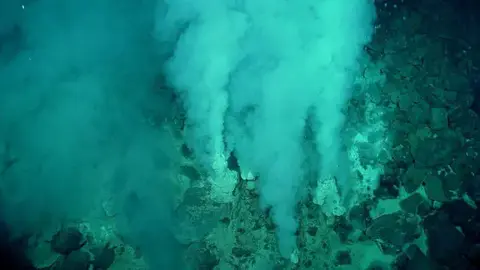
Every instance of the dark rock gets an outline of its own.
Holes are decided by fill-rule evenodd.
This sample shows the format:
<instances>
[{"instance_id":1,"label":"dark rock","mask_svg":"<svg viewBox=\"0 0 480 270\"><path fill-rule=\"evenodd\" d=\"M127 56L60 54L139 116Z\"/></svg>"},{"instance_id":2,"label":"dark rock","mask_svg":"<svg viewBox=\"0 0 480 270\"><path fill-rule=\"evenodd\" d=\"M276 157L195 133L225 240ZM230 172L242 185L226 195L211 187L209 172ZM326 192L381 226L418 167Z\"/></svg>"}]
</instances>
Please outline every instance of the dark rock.
<instances>
[{"instance_id":1,"label":"dark rock","mask_svg":"<svg viewBox=\"0 0 480 270\"><path fill-rule=\"evenodd\" d=\"M186 144L182 144L181 148L181 152L184 157L189 159L193 157L193 152Z\"/></svg>"},{"instance_id":2,"label":"dark rock","mask_svg":"<svg viewBox=\"0 0 480 270\"><path fill-rule=\"evenodd\" d=\"M219 260L214 253L211 247L204 247L199 250L199 251L197 259L198 261L198 269L201 270L208 270L213 269L219 264Z\"/></svg>"},{"instance_id":3,"label":"dark rock","mask_svg":"<svg viewBox=\"0 0 480 270\"><path fill-rule=\"evenodd\" d=\"M429 123L430 121L430 128L433 130L440 130L448 128L448 118L447 109L442 107L434 107L436 108L431 108L431 117Z\"/></svg>"},{"instance_id":4,"label":"dark rock","mask_svg":"<svg viewBox=\"0 0 480 270\"><path fill-rule=\"evenodd\" d=\"M465 237L448 219L448 215L440 211L431 216L426 217L424 221L424 229L427 237L428 255L436 261L443 265L447 265L452 267L456 267L460 265L462 260L462 252L464 248Z\"/></svg>"},{"instance_id":5,"label":"dark rock","mask_svg":"<svg viewBox=\"0 0 480 270\"><path fill-rule=\"evenodd\" d=\"M311 236L316 236L317 232L318 232L318 228L315 226L311 226L307 229L307 233Z\"/></svg>"},{"instance_id":6,"label":"dark rock","mask_svg":"<svg viewBox=\"0 0 480 270\"><path fill-rule=\"evenodd\" d=\"M457 153L456 151L461 148L461 139L459 135L453 131L449 130L445 130L437 134L437 137L433 138L428 138L421 141L412 149L412 154L414 158L416 164L422 167L430 167L449 164L451 160L455 157Z\"/></svg>"},{"instance_id":7,"label":"dark rock","mask_svg":"<svg viewBox=\"0 0 480 270\"><path fill-rule=\"evenodd\" d=\"M64 258L64 260L58 265L53 268L56 270L88 270L90 265L90 255L86 252L76 250L72 252Z\"/></svg>"},{"instance_id":8,"label":"dark rock","mask_svg":"<svg viewBox=\"0 0 480 270\"><path fill-rule=\"evenodd\" d=\"M413 104L411 108L409 113L407 113L408 121L415 125L419 125L427 123L430 118L430 108L427 102L422 102L418 104Z\"/></svg>"},{"instance_id":9,"label":"dark rock","mask_svg":"<svg viewBox=\"0 0 480 270\"><path fill-rule=\"evenodd\" d=\"M180 167L180 171L181 173L192 181L197 181L201 179L201 175L199 171L194 167L190 165L184 165Z\"/></svg>"},{"instance_id":10,"label":"dark rock","mask_svg":"<svg viewBox=\"0 0 480 270\"><path fill-rule=\"evenodd\" d=\"M418 235L417 228L418 224L416 219L411 216L398 211L394 213L390 214L383 215L374 220L371 226L367 229L366 233L370 238L374 239L378 239L387 244L391 245L394 249L400 250L402 246L410 241L414 240Z\"/></svg>"},{"instance_id":11,"label":"dark rock","mask_svg":"<svg viewBox=\"0 0 480 270\"><path fill-rule=\"evenodd\" d=\"M480 175L476 175L471 177L469 178L471 179L466 180L466 192L471 199L474 200L480 207Z\"/></svg>"},{"instance_id":12,"label":"dark rock","mask_svg":"<svg viewBox=\"0 0 480 270\"><path fill-rule=\"evenodd\" d=\"M405 270L408 264L409 260L408 256L404 253L400 253L395 259L392 263L391 266L392 270Z\"/></svg>"},{"instance_id":13,"label":"dark rock","mask_svg":"<svg viewBox=\"0 0 480 270\"><path fill-rule=\"evenodd\" d=\"M460 175L456 173L444 173L439 176L439 177L442 181L444 192L444 193L449 200L453 199L456 197L460 196L464 193L463 176Z\"/></svg>"},{"instance_id":14,"label":"dark rock","mask_svg":"<svg viewBox=\"0 0 480 270\"><path fill-rule=\"evenodd\" d=\"M429 203L423 196L418 193L413 193L412 195L402 200L399 204L402 210L408 213L413 214L417 214L421 216L424 216L428 214L431 208L430 204Z\"/></svg>"},{"instance_id":15,"label":"dark rock","mask_svg":"<svg viewBox=\"0 0 480 270\"><path fill-rule=\"evenodd\" d=\"M411 165L403 176L402 178L402 182L405 189L408 193L411 193L418 189L421 185L428 175L428 170L424 169L417 168L413 165Z\"/></svg>"},{"instance_id":16,"label":"dark rock","mask_svg":"<svg viewBox=\"0 0 480 270\"><path fill-rule=\"evenodd\" d=\"M358 153L360 157L360 162L363 164L367 164L373 160L377 159L377 155L375 151L372 151L372 147L371 143L367 142L356 142L355 145L357 149ZM371 138L373 142L374 139L375 138Z\"/></svg>"},{"instance_id":17,"label":"dark rock","mask_svg":"<svg viewBox=\"0 0 480 270\"><path fill-rule=\"evenodd\" d=\"M350 234L353 232L353 226L342 216L343 217L339 217L335 224L334 230L337 234L339 237L341 242L344 243L348 242Z\"/></svg>"},{"instance_id":18,"label":"dark rock","mask_svg":"<svg viewBox=\"0 0 480 270\"><path fill-rule=\"evenodd\" d=\"M377 241L377 244L380 248L381 252L385 255L396 256L401 250L399 247L386 242L381 241Z\"/></svg>"},{"instance_id":19,"label":"dark rock","mask_svg":"<svg viewBox=\"0 0 480 270\"><path fill-rule=\"evenodd\" d=\"M365 204L359 204L361 205L356 205L349 211L348 216L349 221L352 226L357 229L364 230L366 229L368 220L370 219L369 213L367 208Z\"/></svg>"},{"instance_id":20,"label":"dark rock","mask_svg":"<svg viewBox=\"0 0 480 270\"><path fill-rule=\"evenodd\" d=\"M472 139L468 141L462 151L463 153L453 160L451 167L454 172L461 182L462 188L462 192L469 188L471 181L475 181L475 177L480 171L480 156L477 152L480 147L480 140L477 142L477 139Z\"/></svg>"},{"instance_id":21,"label":"dark rock","mask_svg":"<svg viewBox=\"0 0 480 270\"><path fill-rule=\"evenodd\" d=\"M472 243L480 243L480 211L478 208L474 208L462 200L457 200L450 202L446 203L439 209L447 215L449 220L452 224L461 228L463 233L468 241Z\"/></svg>"},{"instance_id":22,"label":"dark rock","mask_svg":"<svg viewBox=\"0 0 480 270\"><path fill-rule=\"evenodd\" d=\"M115 249L111 247L110 248L110 244L108 244L104 247L99 249L93 250L92 251L92 252L94 256L94 260L90 263L93 265L94 269L102 270L106 270L107 269L112 265L115 260Z\"/></svg>"},{"instance_id":23,"label":"dark rock","mask_svg":"<svg viewBox=\"0 0 480 270\"><path fill-rule=\"evenodd\" d=\"M242 235L246 233L246 232L245 228L237 228L236 232L238 233L236 234Z\"/></svg>"},{"instance_id":24,"label":"dark rock","mask_svg":"<svg viewBox=\"0 0 480 270\"><path fill-rule=\"evenodd\" d=\"M397 162L405 164L411 164L413 160L413 159L410 148L408 144L409 143L404 142L404 143L398 145L392 148L391 152L393 159Z\"/></svg>"},{"instance_id":25,"label":"dark rock","mask_svg":"<svg viewBox=\"0 0 480 270\"><path fill-rule=\"evenodd\" d=\"M449 122L451 128L459 128L465 136L470 136L476 133L480 127L480 119L477 114L472 110L468 110L464 108L459 108L452 110L449 114Z\"/></svg>"},{"instance_id":26,"label":"dark rock","mask_svg":"<svg viewBox=\"0 0 480 270\"><path fill-rule=\"evenodd\" d=\"M462 227L463 232L466 237L470 242L479 243L480 243L480 216L478 213L475 217L468 221L469 222ZM477 208L477 213L479 211Z\"/></svg>"},{"instance_id":27,"label":"dark rock","mask_svg":"<svg viewBox=\"0 0 480 270\"><path fill-rule=\"evenodd\" d=\"M205 200L208 193L207 192L204 188L196 187L191 187L186 190L184 194L183 203L182 201L181 207L195 207L199 206L204 205Z\"/></svg>"},{"instance_id":28,"label":"dark rock","mask_svg":"<svg viewBox=\"0 0 480 270\"><path fill-rule=\"evenodd\" d=\"M209 246L204 242L197 242L192 244L185 249L184 255L185 265L188 265L188 269L209 270L213 269L219 264L219 260L215 254L215 246Z\"/></svg>"},{"instance_id":29,"label":"dark rock","mask_svg":"<svg viewBox=\"0 0 480 270\"><path fill-rule=\"evenodd\" d=\"M228 226L230 224L231 220L229 217L222 217L224 218L220 219L220 222Z\"/></svg>"},{"instance_id":30,"label":"dark rock","mask_svg":"<svg viewBox=\"0 0 480 270\"><path fill-rule=\"evenodd\" d=\"M406 253L409 259L406 263L405 268L407 270L434 270L438 269L438 266L431 260L420 250L418 246L414 245L411 245L407 248Z\"/></svg>"},{"instance_id":31,"label":"dark rock","mask_svg":"<svg viewBox=\"0 0 480 270\"><path fill-rule=\"evenodd\" d=\"M370 263L370 265L365 269L368 270L386 270L390 269L389 265L386 264L386 263L379 261L374 261Z\"/></svg>"},{"instance_id":32,"label":"dark rock","mask_svg":"<svg viewBox=\"0 0 480 270\"><path fill-rule=\"evenodd\" d=\"M374 190L374 196L379 199L388 199L397 198L399 195L399 189L397 183L393 180L399 178L395 175L389 175L383 174L385 175L380 176L379 183L378 187Z\"/></svg>"},{"instance_id":33,"label":"dark rock","mask_svg":"<svg viewBox=\"0 0 480 270\"><path fill-rule=\"evenodd\" d=\"M383 174L379 178L379 182L378 187L374 190L374 194L376 198L389 199L398 197L399 193L399 188L401 185L401 177L404 175L407 168L406 164L401 163L397 162L390 162L385 165L385 169Z\"/></svg>"},{"instance_id":34,"label":"dark rock","mask_svg":"<svg viewBox=\"0 0 480 270\"><path fill-rule=\"evenodd\" d=\"M473 267L476 267L473 269L480 269L480 243L478 244L472 245L469 249L467 255L467 257L471 263Z\"/></svg>"},{"instance_id":35,"label":"dark rock","mask_svg":"<svg viewBox=\"0 0 480 270\"><path fill-rule=\"evenodd\" d=\"M335 264L338 265L349 265L352 263L352 259L349 251L347 250L341 250L336 253L336 260Z\"/></svg>"},{"instance_id":36,"label":"dark rock","mask_svg":"<svg viewBox=\"0 0 480 270\"><path fill-rule=\"evenodd\" d=\"M429 199L440 202L446 202L450 199L446 196L442 179L438 177L433 175L429 175L425 180L425 191Z\"/></svg>"},{"instance_id":37,"label":"dark rock","mask_svg":"<svg viewBox=\"0 0 480 270\"><path fill-rule=\"evenodd\" d=\"M229 170L233 171L240 172L240 167L238 163L238 159L236 157L234 153L231 153L228 158L227 161L227 166Z\"/></svg>"},{"instance_id":38,"label":"dark rock","mask_svg":"<svg viewBox=\"0 0 480 270\"><path fill-rule=\"evenodd\" d=\"M448 215L448 219L453 225L462 227L463 231L467 225L474 219L475 219L476 213L475 209L462 200L457 200L446 203L439 209Z\"/></svg>"},{"instance_id":39,"label":"dark rock","mask_svg":"<svg viewBox=\"0 0 480 270\"><path fill-rule=\"evenodd\" d=\"M251 255L252 253L252 251L246 248L236 246L238 247L232 247L232 255L238 258L245 257L247 257Z\"/></svg>"},{"instance_id":40,"label":"dark rock","mask_svg":"<svg viewBox=\"0 0 480 270\"><path fill-rule=\"evenodd\" d=\"M63 228L55 234L52 238L51 242L51 246L52 250L58 253L66 255L72 252L81 248L85 244L85 240L81 232L76 228L68 227L70 228Z\"/></svg>"}]
</instances>

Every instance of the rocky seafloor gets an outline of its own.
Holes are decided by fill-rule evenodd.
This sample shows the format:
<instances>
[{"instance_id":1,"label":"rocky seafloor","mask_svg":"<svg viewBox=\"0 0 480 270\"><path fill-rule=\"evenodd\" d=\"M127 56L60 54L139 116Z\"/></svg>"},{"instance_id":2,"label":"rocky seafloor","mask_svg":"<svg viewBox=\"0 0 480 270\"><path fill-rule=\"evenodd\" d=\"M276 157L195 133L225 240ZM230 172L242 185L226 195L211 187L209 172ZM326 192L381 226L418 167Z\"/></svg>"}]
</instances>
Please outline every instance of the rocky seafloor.
<instances>
[{"instance_id":1,"label":"rocky seafloor","mask_svg":"<svg viewBox=\"0 0 480 270\"><path fill-rule=\"evenodd\" d=\"M172 176L180 190L174 210L178 224L172 234L182 252L179 259L187 269L217 270L296 269L404 269L408 270L439 269L480 269L480 77L480 16L480 5L470 1L377 1L376 31L372 42L365 47L367 58L356 81L349 107L345 133L347 147L357 143L362 168L371 163L383 168L374 196L366 198L342 216L326 216L309 195L297 205L298 222L296 259L292 261L281 257L277 248L275 226L268 213L260 209L258 195L254 187L255 180L242 180L234 191L234 201L226 204L215 203L208 199L208 189L199 183L204 175L196 167L189 152L178 135L178 149L184 155L176 175ZM23 246L36 269L74 270L79 269L147 269L141 248L132 245L116 231L115 213L111 212L107 201L100 207L102 215L78 221L68 221L56 230L19 240L18 245ZM354 141L350 135L366 131L369 139L363 144ZM375 126L376 122L382 124L373 130L361 131L364 126ZM174 134L181 133L181 126L171 125ZM375 144L381 144L382 149L371 149ZM315 191L316 185L312 183L308 190Z\"/></svg>"}]
</instances>

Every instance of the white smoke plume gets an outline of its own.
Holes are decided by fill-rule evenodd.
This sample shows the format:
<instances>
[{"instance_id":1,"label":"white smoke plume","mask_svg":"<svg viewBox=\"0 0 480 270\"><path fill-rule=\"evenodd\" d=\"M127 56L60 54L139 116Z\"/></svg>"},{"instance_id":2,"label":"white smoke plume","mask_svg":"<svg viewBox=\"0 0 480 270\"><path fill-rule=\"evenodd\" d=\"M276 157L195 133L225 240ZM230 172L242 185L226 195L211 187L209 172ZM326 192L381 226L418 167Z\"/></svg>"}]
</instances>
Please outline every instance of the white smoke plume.
<instances>
[{"instance_id":1,"label":"white smoke plume","mask_svg":"<svg viewBox=\"0 0 480 270\"><path fill-rule=\"evenodd\" d=\"M297 228L294 210L302 184L305 156L302 147L305 125L311 124L316 136L317 150L321 157L321 161L317 168L323 176L338 174L337 165L341 142L340 130L344 121L342 110L349 97L350 85L357 68L357 60L373 31L374 8L372 0L308 0L304 1L244 0L208 0L204 1L184 0L165 0L159 4L157 16L157 39L172 48L172 54L167 65L169 80L182 97L187 111L187 132L189 142L201 164L214 169L218 157L227 157L230 151L234 152L242 168L259 176L259 189L264 207L271 207L272 216L277 225L280 251L286 257L295 249L295 232ZM308 112L314 111L313 123L307 123Z\"/></svg>"}]
</instances>

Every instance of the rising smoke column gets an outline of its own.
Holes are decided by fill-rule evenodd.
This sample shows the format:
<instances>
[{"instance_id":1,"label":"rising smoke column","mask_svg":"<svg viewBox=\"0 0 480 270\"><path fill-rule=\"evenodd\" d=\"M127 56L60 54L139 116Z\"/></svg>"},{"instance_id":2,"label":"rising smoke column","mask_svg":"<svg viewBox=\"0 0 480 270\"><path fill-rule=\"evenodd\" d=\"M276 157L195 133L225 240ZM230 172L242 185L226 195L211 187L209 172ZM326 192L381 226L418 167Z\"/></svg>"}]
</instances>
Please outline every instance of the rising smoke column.
<instances>
[{"instance_id":1,"label":"rising smoke column","mask_svg":"<svg viewBox=\"0 0 480 270\"><path fill-rule=\"evenodd\" d=\"M315 34L316 25L312 19L308 5L293 5L286 2L270 1L250 1L245 8L253 22L244 46L248 50L242 64L233 76L231 88L231 111L235 116L233 126L233 140L235 152L241 164L247 167L260 177L259 183L262 205L271 208L272 218L276 222L280 251L287 258L296 246L295 232L297 228L294 209L297 199L297 192L302 183L304 155L302 148L303 133L306 122L307 112L312 105L312 101L318 93L319 84L316 66L308 67L311 51L317 45L312 38Z\"/></svg>"},{"instance_id":2,"label":"rising smoke column","mask_svg":"<svg viewBox=\"0 0 480 270\"><path fill-rule=\"evenodd\" d=\"M166 66L169 79L182 98L187 112L187 142L195 151L196 159L202 167L211 173L214 190L211 195L216 201L227 201L231 199L229 194L236 183L236 178L227 171L227 161L228 155L225 151L224 134L224 118L228 103L228 94L226 90L230 74L237 64L242 55L238 41L242 36L246 28L245 15L229 8L228 1L215 0L207 1L164 1L167 5L160 8L159 12L165 14L165 21L159 24L160 31L159 36L163 42L175 35L178 24L184 28L175 45L176 47L170 60ZM173 27L165 30L165 24Z\"/></svg>"},{"instance_id":3,"label":"rising smoke column","mask_svg":"<svg viewBox=\"0 0 480 270\"><path fill-rule=\"evenodd\" d=\"M177 38L173 56L168 64L172 83L184 97L191 129L189 140L201 162L212 163L217 155L228 155L222 144L227 140L228 150L234 151L242 168L259 176L259 189L264 207L271 207L272 216L277 225L280 252L287 258L296 247L295 233L297 226L294 210L305 171L303 165L305 158L302 148L304 130L308 113L314 108L316 143L322 161L318 166L322 176L335 175L337 171L338 154L341 144L339 131L343 124L342 110L349 97L350 82L355 74L357 58L364 44L369 41L372 32L373 0L330 0L284 1L266 0L224 1L214 0L198 2L197 1L165 1L158 23L162 38Z\"/></svg>"}]
</instances>

